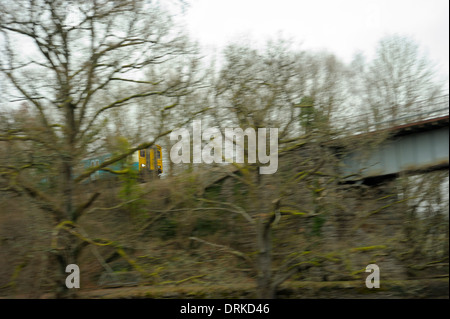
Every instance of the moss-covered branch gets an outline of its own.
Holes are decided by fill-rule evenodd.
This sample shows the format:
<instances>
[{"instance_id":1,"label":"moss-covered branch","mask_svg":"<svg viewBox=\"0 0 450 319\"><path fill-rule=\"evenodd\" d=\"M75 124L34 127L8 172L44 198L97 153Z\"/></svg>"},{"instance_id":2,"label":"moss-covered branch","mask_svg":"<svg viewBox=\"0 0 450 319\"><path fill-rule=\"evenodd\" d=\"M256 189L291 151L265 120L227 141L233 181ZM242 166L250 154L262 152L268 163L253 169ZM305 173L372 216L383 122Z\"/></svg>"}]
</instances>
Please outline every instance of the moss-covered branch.
<instances>
[{"instance_id":1,"label":"moss-covered branch","mask_svg":"<svg viewBox=\"0 0 450 319\"><path fill-rule=\"evenodd\" d=\"M252 269L255 269L255 266L253 260L246 254L231 248L227 246L213 243L210 242L196 237L189 237L189 239L200 242L207 245L214 247L219 248L242 259L247 262Z\"/></svg>"}]
</instances>

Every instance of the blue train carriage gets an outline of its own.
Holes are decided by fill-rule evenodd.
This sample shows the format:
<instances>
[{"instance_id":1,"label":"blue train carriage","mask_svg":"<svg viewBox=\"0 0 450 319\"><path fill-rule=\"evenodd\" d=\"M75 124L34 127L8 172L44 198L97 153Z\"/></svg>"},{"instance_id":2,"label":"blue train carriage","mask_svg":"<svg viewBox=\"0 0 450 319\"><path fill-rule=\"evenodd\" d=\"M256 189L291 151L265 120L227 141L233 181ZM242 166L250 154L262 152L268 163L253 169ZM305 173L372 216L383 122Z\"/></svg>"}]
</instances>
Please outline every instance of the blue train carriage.
<instances>
[{"instance_id":1,"label":"blue train carriage","mask_svg":"<svg viewBox=\"0 0 450 319\"><path fill-rule=\"evenodd\" d=\"M139 172L140 179L143 180L154 177L158 177L163 173L162 154L162 149L160 145L154 145L154 146L134 152L127 158L128 162L127 166L134 170ZM90 175L90 181L109 179L115 176L114 171L118 172L125 168L124 161L126 160L122 160L108 166L106 170L99 170ZM108 160L112 157L112 154L104 154L88 159L82 160L82 166L85 170L91 167L97 166Z\"/></svg>"}]
</instances>

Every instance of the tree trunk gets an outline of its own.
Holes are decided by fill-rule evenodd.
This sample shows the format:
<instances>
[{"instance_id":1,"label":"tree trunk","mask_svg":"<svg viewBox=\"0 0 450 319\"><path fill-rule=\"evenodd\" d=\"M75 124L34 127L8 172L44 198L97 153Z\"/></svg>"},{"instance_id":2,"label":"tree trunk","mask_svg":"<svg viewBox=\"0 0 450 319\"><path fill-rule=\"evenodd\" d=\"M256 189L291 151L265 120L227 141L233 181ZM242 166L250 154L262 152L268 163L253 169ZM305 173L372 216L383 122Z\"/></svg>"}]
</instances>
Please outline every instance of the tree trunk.
<instances>
[{"instance_id":1,"label":"tree trunk","mask_svg":"<svg viewBox=\"0 0 450 319\"><path fill-rule=\"evenodd\" d=\"M66 118L65 144L64 147L65 153L62 157L62 175L63 209L65 214L64 219L74 222L76 221L75 211L73 205L74 179L73 181L74 154L76 150L76 146L75 137L76 133L75 114L75 105L69 102L65 104ZM77 258L76 246L77 240L70 234L66 232L57 235L62 237L58 240L63 248L54 254L58 267L58 273L56 281L56 294L57 298L75 298L76 289L71 289L67 288L65 280L68 275L65 268L70 264L76 264ZM65 91L66 101L70 101L70 95Z\"/></svg>"},{"instance_id":2,"label":"tree trunk","mask_svg":"<svg viewBox=\"0 0 450 319\"><path fill-rule=\"evenodd\" d=\"M263 223L262 218L258 218L257 235L258 254L257 265L258 273L257 277L258 293L258 298L265 299L271 299L275 298L275 291L276 287L273 287L272 279L272 247L270 229L270 221Z\"/></svg>"},{"instance_id":3,"label":"tree trunk","mask_svg":"<svg viewBox=\"0 0 450 319\"><path fill-rule=\"evenodd\" d=\"M66 273L66 267L71 264L77 264L77 254L75 242L73 237L69 233L59 234L63 237L60 239L64 247L56 252L51 252L50 260L57 267L56 271L55 284L56 284L55 291L55 297L59 299L70 299L76 297L77 288L68 288L66 285L66 279L69 274L70 273Z\"/></svg>"},{"instance_id":4,"label":"tree trunk","mask_svg":"<svg viewBox=\"0 0 450 319\"><path fill-rule=\"evenodd\" d=\"M63 198L64 204L63 204L65 215L66 220L74 221L73 210L73 189L72 170L71 159L68 158L64 160L62 171L62 175L63 181L62 180L63 188Z\"/></svg>"}]
</instances>

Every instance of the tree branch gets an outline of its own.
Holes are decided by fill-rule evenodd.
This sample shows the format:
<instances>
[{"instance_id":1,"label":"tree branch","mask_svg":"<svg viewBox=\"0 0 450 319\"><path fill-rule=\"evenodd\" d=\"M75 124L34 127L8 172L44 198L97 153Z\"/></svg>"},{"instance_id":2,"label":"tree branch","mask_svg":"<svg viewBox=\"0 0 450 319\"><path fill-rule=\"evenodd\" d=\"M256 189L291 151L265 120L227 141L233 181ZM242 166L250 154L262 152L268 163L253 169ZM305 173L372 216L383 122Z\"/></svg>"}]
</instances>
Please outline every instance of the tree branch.
<instances>
[{"instance_id":1,"label":"tree branch","mask_svg":"<svg viewBox=\"0 0 450 319\"><path fill-rule=\"evenodd\" d=\"M255 266L253 260L246 254L231 248L227 246L213 243L210 242L196 237L189 237L189 239L200 242L207 245L221 249L240 258L241 258L247 262L252 269L255 269Z\"/></svg>"}]
</instances>

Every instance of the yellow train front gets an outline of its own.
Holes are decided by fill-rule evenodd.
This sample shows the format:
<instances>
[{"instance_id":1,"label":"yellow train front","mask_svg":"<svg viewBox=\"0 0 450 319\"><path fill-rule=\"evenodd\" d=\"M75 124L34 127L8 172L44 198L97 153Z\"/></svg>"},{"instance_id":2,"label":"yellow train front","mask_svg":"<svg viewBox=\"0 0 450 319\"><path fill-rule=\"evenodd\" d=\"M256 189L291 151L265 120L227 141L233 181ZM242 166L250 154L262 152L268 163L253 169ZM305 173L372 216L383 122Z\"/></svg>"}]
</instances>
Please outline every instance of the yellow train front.
<instances>
[{"instance_id":1,"label":"yellow train front","mask_svg":"<svg viewBox=\"0 0 450 319\"><path fill-rule=\"evenodd\" d=\"M140 181L143 181L154 178L158 178L163 172L162 153L162 148L158 145L153 145L153 146L134 152L126 161L128 166L130 164L131 169L139 172ZM90 181L111 179L117 176L115 171L119 172L124 169L125 161L120 161L108 166L108 170L99 170L90 175ZM98 166L104 162L109 161L113 154L103 154L92 158L84 159L81 163L83 168L87 169Z\"/></svg>"},{"instance_id":2,"label":"yellow train front","mask_svg":"<svg viewBox=\"0 0 450 319\"><path fill-rule=\"evenodd\" d=\"M154 145L154 146L144 149L138 151L135 155L137 158L134 159L138 164L139 173L141 178L154 177L159 177L163 172L162 154L162 150L160 145Z\"/></svg>"}]
</instances>

